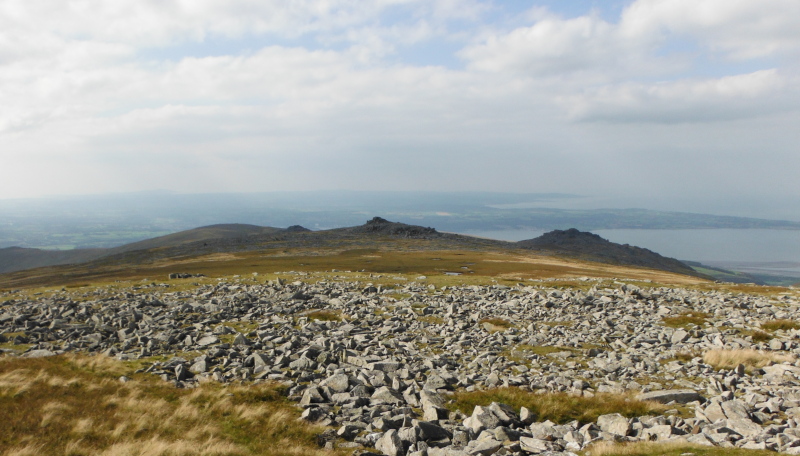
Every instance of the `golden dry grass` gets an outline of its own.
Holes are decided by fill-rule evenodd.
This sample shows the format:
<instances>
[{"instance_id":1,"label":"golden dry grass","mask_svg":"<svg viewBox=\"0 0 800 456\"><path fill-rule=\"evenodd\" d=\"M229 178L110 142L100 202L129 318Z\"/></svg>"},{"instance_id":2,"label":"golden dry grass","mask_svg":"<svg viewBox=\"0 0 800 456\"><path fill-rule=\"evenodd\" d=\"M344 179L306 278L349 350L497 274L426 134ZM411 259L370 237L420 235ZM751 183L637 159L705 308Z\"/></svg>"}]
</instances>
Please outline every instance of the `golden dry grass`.
<instances>
[{"instance_id":1,"label":"golden dry grass","mask_svg":"<svg viewBox=\"0 0 800 456\"><path fill-rule=\"evenodd\" d=\"M619 413L625 416L630 417L662 413L668 409L665 405L653 402L636 400L632 395L605 393L597 394L592 397L585 397L561 393L537 394L517 388L496 388L487 390L468 392L457 392L453 397L453 402L447 405L452 410L458 410L470 415L476 405L486 406L494 402L503 403L511 406L518 410L522 407L526 407L535 414L537 421L551 420L556 423L564 423L576 420L582 423L594 422L598 416L611 413Z\"/></svg>"},{"instance_id":2,"label":"golden dry grass","mask_svg":"<svg viewBox=\"0 0 800 456\"><path fill-rule=\"evenodd\" d=\"M488 331L493 332L500 331L504 331L513 327L514 327L513 323L507 320L499 318L493 317L495 318L485 318L480 320L479 324L483 325Z\"/></svg>"},{"instance_id":3,"label":"golden dry grass","mask_svg":"<svg viewBox=\"0 0 800 456\"><path fill-rule=\"evenodd\" d=\"M321 429L296 420L300 412L282 394L281 389L275 385L224 386L217 384L206 384L194 389L179 389L153 376L138 374L124 384L117 377L128 370L123 363L101 356L67 355L40 359L0 358L0 421L5 425L0 437L0 454L97 455L119 456L136 455L333 455L345 453L324 451L317 447L315 436Z\"/></svg>"},{"instance_id":4,"label":"golden dry grass","mask_svg":"<svg viewBox=\"0 0 800 456\"><path fill-rule=\"evenodd\" d=\"M445 323L446 322L444 318L437 316L429 315L427 316L421 316L416 319L419 321L427 324L434 325L440 325Z\"/></svg>"},{"instance_id":5,"label":"golden dry grass","mask_svg":"<svg viewBox=\"0 0 800 456\"><path fill-rule=\"evenodd\" d=\"M305 314L309 320L330 321L341 321L342 318L340 312L336 311L322 310L317 310Z\"/></svg>"},{"instance_id":6,"label":"golden dry grass","mask_svg":"<svg viewBox=\"0 0 800 456\"><path fill-rule=\"evenodd\" d=\"M770 352L765 352L749 349L728 350L720 349L707 351L703 356L704 362L712 366L716 369L732 369L736 367L740 364L744 365L746 369L750 370L760 368L772 364L796 360L794 355Z\"/></svg>"},{"instance_id":7,"label":"golden dry grass","mask_svg":"<svg viewBox=\"0 0 800 456\"><path fill-rule=\"evenodd\" d=\"M762 329L768 331L787 330L800 329L800 323L796 321L787 319L779 319L775 320L769 321L760 325Z\"/></svg>"},{"instance_id":8,"label":"golden dry grass","mask_svg":"<svg viewBox=\"0 0 800 456\"><path fill-rule=\"evenodd\" d=\"M750 335L753 341L756 342L765 342L770 340L774 337L773 336L763 331L753 331Z\"/></svg>"},{"instance_id":9,"label":"golden dry grass","mask_svg":"<svg viewBox=\"0 0 800 456\"><path fill-rule=\"evenodd\" d=\"M763 450L747 450L732 448L712 447L676 442L663 443L649 442L623 443L596 442L583 451L583 455L600 456L680 456L686 454L697 456L761 456L774 455L774 452Z\"/></svg>"},{"instance_id":10,"label":"golden dry grass","mask_svg":"<svg viewBox=\"0 0 800 456\"><path fill-rule=\"evenodd\" d=\"M221 255L216 254L138 264L112 263L97 265L67 265L41 268L0 275L0 288L27 288L47 286L64 286L106 283L115 280L140 280L146 278L163 281L178 266L183 270L204 274L210 278L236 275L269 274L275 271L325 272L334 269L379 273L406 274L413 278L419 275L428 275L428 282L438 286L446 285L485 283L487 277L509 283L527 279L591 277L608 278L626 277L679 285L700 285L709 281L693 277L634 267L627 267L547 256L515 250L456 250L436 249L437 243L419 240L400 240L388 238L368 241L372 248L355 248L344 243L336 248L296 249L271 249L266 245L264 250ZM446 276L444 272L458 270L463 266L469 267L470 273L459 276ZM173 281L178 286L186 281ZM202 279L186 279L191 283Z\"/></svg>"},{"instance_id":11,"label":"golden dry grass","mask_svg":"<svg viewBox=\"0 0 800 456\"><path fill-rule=\"evenodd\" d=\"M665 317L662 319L665 326L677 328L680 327L684 328L693 325L702 326L710 316L709 314L702 312L691 311L679 314L675 316Z\"/></svg>"}]
</instances>

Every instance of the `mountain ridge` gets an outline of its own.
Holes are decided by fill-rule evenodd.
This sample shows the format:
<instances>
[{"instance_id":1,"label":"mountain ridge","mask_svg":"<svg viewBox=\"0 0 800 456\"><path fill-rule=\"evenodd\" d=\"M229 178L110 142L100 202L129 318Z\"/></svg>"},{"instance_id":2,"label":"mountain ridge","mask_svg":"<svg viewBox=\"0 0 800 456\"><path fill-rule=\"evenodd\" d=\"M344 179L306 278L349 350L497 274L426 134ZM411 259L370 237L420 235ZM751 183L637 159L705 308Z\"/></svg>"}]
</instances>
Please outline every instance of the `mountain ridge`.
<instances>
[{"instance_id":1,"label":"mountain ridge","mask_svg":"<svg viewBox=\"0 0 800 456\"><path fill-rule=\"evenodd\" d=\"M648 268L692 276L703 276L676 259L664 257L647 249L612 243L595 234L572 229L564 231L556 230L534 239L512 242L440 232L433 228L390 221L380 217L374 217L362 225L318 231L312 231L297 225L286 228L263 227L245 224L220 224L192 229L108 249L78 249L71 251L50 251L14 248L0 249L0 273L19 272L38 267L66 265L84 265L88 268L100 268L104 265L124 264L137 265L163 260L189 258L205 255L253 251L267 249L328 248L344 245L367 248L383 245L384 239L404 239L422 242L421 248L484 250L522 250L607 264Z\"/></svg>"}]
</instances>

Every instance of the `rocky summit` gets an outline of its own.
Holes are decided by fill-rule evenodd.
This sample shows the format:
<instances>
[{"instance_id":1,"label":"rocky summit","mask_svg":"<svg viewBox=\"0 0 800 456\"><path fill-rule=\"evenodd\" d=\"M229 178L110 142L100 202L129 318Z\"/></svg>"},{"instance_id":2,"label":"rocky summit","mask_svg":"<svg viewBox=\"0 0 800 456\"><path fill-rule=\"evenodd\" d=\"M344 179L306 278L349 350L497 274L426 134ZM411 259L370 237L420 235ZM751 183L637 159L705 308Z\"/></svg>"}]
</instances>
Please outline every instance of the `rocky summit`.
<instances>
[{"instance_id":1,"label":"rocky summit","mask_svg":"<svg viewBox=\"0 0 800 456\"><path fill-rule=\"evenodd\" d=\"M765 449L800 455L800 363L794 358L800 351L798 329L759 330L770 322L800 319L800 302L795 290L772 296L649 286L622 279L611 280L583 279L580 287L556 287L531 281L513 286L433 286L423 276L413 280L383 276L318 276L306 273L279 273L274 281L239 277L186 288L158 282L31 295L6 291L0 310L0 335L8 356L39 357L74 351L101 353L122 360L141 360L143 370L185 389L207 382L281 382L305 419L329 427L318 439L321 446L352 449L357 454L398 456L571 454L594 442L675 441L732 448ZM456 395L503 387L541 395L561 392L571 397L600 398L603 394L629 393L631 398L666 404L661 413L633 416L607 412L589 421L548 422L531 409L501 402L486 403L465 411L452 407ZM746 360L726 366L712 355L757 354L762 364ZM396 281L391 288L371 283Z\"/></svg>"}]
</instances>

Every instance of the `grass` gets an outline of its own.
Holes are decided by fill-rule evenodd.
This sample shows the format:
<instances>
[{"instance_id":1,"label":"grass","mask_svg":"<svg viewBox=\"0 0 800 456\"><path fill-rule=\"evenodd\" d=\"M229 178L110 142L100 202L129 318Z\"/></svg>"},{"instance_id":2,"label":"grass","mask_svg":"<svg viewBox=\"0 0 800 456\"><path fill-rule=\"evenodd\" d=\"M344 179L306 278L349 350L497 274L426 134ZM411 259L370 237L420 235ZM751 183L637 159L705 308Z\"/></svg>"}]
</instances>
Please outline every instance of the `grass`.
<instances>
[{"instance_id":1,"label":"grass","mask_svg":"<svg viewBox=\"0 0 800 456\"><path fill-rule=\"evenodd\" d=\"M787 319L778 319L763 323L760 325L763 330L768 331L772 331L783 330L783 331L800 329L800 323L796 321Z\"/></svg>"},{"instance_id":2,"label":"grass","mask_svg":"<svg viewBox=\"0 0 800 456\"><path fill-rule=\"evenodd\" d=\"M484 325L491 332L504 331L514 327L513 323L507 320L499 318L484 318L479 321L479 324Z\"/></svg>"},{"instance_id":3,"label":"grass","mask_svg":"<svg viewBox=\"0 0 800 456\"><path fill-rule=\"evenodd\" d=\"M574 325L576 323L573 321L546 321L548 322L541 321L543 322L536 322L538 323L546 326L553 327L561 326L570 327Z\"/></svg>"},{"instance_id":4,"label":"grass","mask_svg":"<svg viewBox=\"0 0 800 456\"><path fill-rule=\"evenodd\" d=\"M677 360L685 363L689 362L696 357L700 355L699 353L692 351L682 351L675 354L674 360ZM664 361L668 362L670 360L664 360Z\"/></svg>"},{"instance_id":5,"label":"grass","mask_svg":"<svg viewBox=\"0 0 800 456\"><path fill-rule=\"evenodd\" d=\"M775 455L775 452L763 450L751 450L695 445L687 443L667 443L647 442L625 443L597 442L582 452L585 456L678 456L686 455L701 456L760 456Z\"/></svg>"},{"instance_id":6,"label":"grass","mask_svg":"<svg viewBox=\"0 0 800 456\"><path fill-rule=\"evenodd\" d=\"M669 408L665 405L654 402L635 400L632 395L605 393L597 394L593 397L576 396L565 393L555 393L537 394L517 388L498 388L471 392L457 392L453 397L453 402L447 405L451 410L458 410L466 414L471 414L476 405L486 406L494 402L504 403L513 407L518 410L522 407L526 407L535 414L537 421L550 420L559 424L565 423L576 420L582 423L594 422L601 415L613 413L619 413L627 417L641 416L651 414L661 414Z\"/></svg>"},{"instance_id":7,"label":"grass","mask_svg":"<svg viewBox=\"0 0 800 456\"><path fill-rule=\"evenodd\" d=\"M0 422L4 422L4 430L0 435L0 454L104 455L113 456L146 454L153 455L333 455L346 453L321 450L316 444L316 436L322 429L296 420L300 411L284 397L282 388L274 385L225 386L210 382L194 389L179 389L148 374L131 374L123 363L101 356L64 355L55 357L32 359L9 357L0 358ZM130 376L130 381L123 383L117 379L122 374Z\"/></svg>"},{"instance_id":8,"label":"grass","mask_svg":"<svg viewBox=\"0 0 800 456\"><path fill-rule=\"evenodd\" d=\"M367 241L341 241L333 247L305 248L275 248L266 243L261 250L148 261L147 255L132 254L118 261L104 260L88 264L54 266L0 275L0 287L5 289L79 285L106 283L117 280L134 281L146 278L163 282L168 274L177 270L205 274L208 278L238 275L252 279L252 272L258 272L258 280L276 271L329 272L334 269L341 271L362 271L381 274L406 275L411 281L424 274L424 283L440 286L486 284L488 278L495 280L497 284L514 285L521 280L558 278L565 279L587 276L605 278L624 277L653 280L659 282L685 285L706 283L706 281L686 276L645 269L563 259L514 250L451 250L435 241L379 238ZM448 271L459 271L464 264L470 264L470 273L457 276L444 275ZM183 281L169 281L170 285L178 285L208 282L194 278Z\"/></svg>"},{"instance_id":9,"label":"grass","mask_svg":"<svg viewBox=\"0 0 800 456\"><path fill-rule=\"evenodd\" d=\"M703 361L717 369L733 369L742 363L748 371L776 363L796 360L793 355L770 352L763 352L750 349L728 350L718 349L706 352L703 356Z\"/></svg>"},{"instance_id":10,"label":"grass","mask_svg":"<svg viewBox=\"0 0 800 456\"><path fill-rule=\"evenodd\" d=\"M770 340L774 337L772 335L766 332L762 331L752 331L752 332L748 334L752 339L755 342L765 342Z\"/></svg>"},{"instance_id":11,"label":"grass","mask_svg":"<svg viewBox=\"0 0 800 456\"><path fill-rule=\"evenodd\" d=\"M533 354L541 356L546 356L551 354L556 353L567 351L575 352L574 348L561 347L557 346L537 346L525 344L519 344L515 348L509 352L513 355L514 353L529 354Z\"/></svg>"},{"instance_id":12,"label":"grass","mask_svg":"<svg viewBox=\"0 0 800 456\"><path fill-rule=\"evenodd\" d=\"M341 321L342 319L340 312L336 311L324 310L317 310L309 313L305 314L309 320L330 321Z\"/></svg>"},{"instance_id":13,"label":"grass","mask_svg":"<svg viewBox=\"0 0 800 456\"><path fill-rule=\"evenodd\" d=\"M662 318L664 325L673 328L686 328L692 325L701 326L706 323L710 315L703 312L695 312L691 311L689 312L684 312L678 315L671 317L666 317Z\"/></svg>"}]
</instances>

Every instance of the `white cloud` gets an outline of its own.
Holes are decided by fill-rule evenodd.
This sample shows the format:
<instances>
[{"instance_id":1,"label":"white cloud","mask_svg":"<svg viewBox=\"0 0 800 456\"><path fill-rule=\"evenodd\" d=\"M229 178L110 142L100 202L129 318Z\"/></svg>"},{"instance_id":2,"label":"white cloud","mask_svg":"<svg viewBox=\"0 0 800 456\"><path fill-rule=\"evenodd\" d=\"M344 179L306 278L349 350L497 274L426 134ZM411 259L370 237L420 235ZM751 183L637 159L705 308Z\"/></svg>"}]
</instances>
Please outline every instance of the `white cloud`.
<instances>
[{"instance_id":1,"label":"white cloud","mask_svg":"<svg viewBox=\"0 0 800 456\"><path fill-rule=\"evenodd\" d=\"M793 125L799 100L797 70L773 61L766 70L749 56L784 56L796 51L800 38L785 24L796 8L790 2L640 0L632 2L617 21L595 12L566 19L538 6L513 21L486 19L503 4L474 0L332 0L266 1L156 0L84 1L6 0L0 8L0 166L15 171L0 181L0 198L35 192L30 182L40 182L40 193L147 189L202 190L201 175L222 190L277 190L283 188L368 187L467 188L532 191L576 191L620 188L620 179L597 179L597 173L620 177L632 170L631 155L669 163L677 130L684 149L724 152L705 131L713 124L715 136L739 132L743 123L779 119L782 125ZM419 65L402 59L402 51L428 45L442 49L463 48L446 64ZM791 162L796 137L774 128L768 154ZM754 67L732 71L717 65L720 56L741 59ZM221 37L226 46L204 52L203 44ZM672 52L677 39L690 41L691 51ZM646 144L654 134L663 140L658 149ZM177 55L187 43L202 51ZM658 189L669 189L673 180L664 177ZM714 67L713 75L703 74L700 66Z\"/></svg>"},{"instance_id":2,"label":"white cloud","mask_svg":"<svg viewBox=\"0 0 800 456\"><path fill-rule=\"evenodd\" d=\"M797 25L797 19L800 15L800 2L793 0L638 0L624 11L620 25L624 34L632 39L650 36L656 33L670 33L697 39L700 45L734 59L745 59L768 56L778 53L800 49L800 29Z\"/></svg>"},{"instance_id":3,"label":"white cloud","mask_svg":"<svg viewBox=\"0 0 800 456\"><path fill-rule=\"evenodd\" d=\"M684 123L714 121L758 117L775 112L796 109L798 98L795 90L789 98L785 88L795 85L775 69L746 74L710 79L694 79L655 84L625 83L588 90L581 94L564 97L561 101L571 117L577 120L604 121Z\"/></svg>"}]
</instances>

